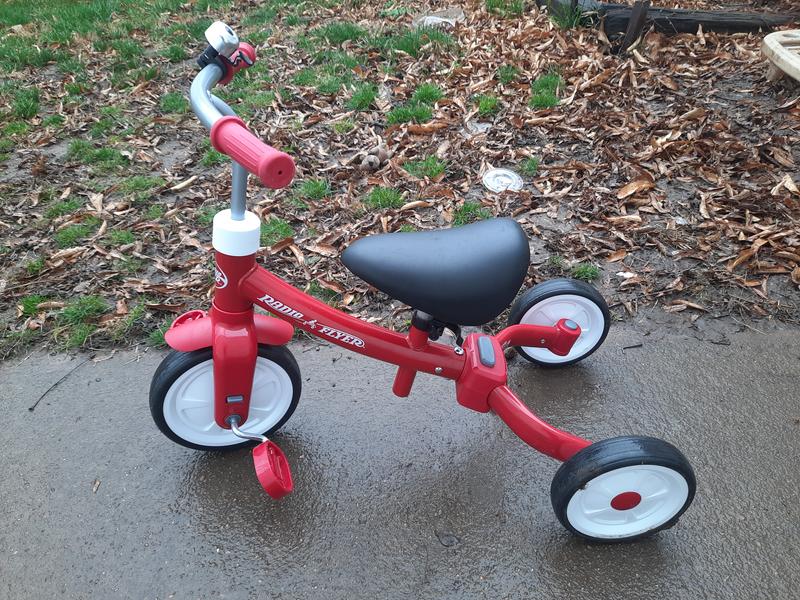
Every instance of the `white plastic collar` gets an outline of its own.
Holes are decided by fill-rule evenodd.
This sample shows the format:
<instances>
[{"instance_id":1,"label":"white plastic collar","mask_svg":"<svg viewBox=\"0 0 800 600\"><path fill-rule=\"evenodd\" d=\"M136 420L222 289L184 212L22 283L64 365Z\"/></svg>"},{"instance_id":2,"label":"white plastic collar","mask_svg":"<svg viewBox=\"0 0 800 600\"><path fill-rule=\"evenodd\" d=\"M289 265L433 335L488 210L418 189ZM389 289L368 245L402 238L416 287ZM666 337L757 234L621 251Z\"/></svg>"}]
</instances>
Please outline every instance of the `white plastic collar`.
<instances>
[{"instance_id":1,"label":"white plastic collar","mask_svg":"<svg viewBox=\"0 0 800 600\"><path fill-rule=\"evenodd\" d=\"M260 246L260 234L261 222L258 216L247 210L243 220L233 220L229 208L215 215L213 222L212 244L215 250L230 256L248 256L256 253Z\"/></svg>"}]
</instances>

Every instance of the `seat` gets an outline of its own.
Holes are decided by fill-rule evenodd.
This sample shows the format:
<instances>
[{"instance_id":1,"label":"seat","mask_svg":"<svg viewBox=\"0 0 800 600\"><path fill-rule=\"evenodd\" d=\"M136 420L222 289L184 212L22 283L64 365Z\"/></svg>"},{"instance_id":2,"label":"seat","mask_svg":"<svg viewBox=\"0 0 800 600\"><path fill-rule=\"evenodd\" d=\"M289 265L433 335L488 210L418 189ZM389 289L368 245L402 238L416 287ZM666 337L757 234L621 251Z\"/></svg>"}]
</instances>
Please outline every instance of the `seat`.
<instances>
[{"instance_id":1,"label":"seat","mask_svg":"<svg viewBox=\"0 0 800 600\"><path fill-rule=\"evenodd\" d=\"M430 231L382 234L358 239L342 253L342 261L351 272L390 296L445 323L457 325L480 325L491 321L511 303L521 286L526 275L530 259L528 239L519 224L508 218L496 218L456 228Z\"/></svg>"}]
</instances>

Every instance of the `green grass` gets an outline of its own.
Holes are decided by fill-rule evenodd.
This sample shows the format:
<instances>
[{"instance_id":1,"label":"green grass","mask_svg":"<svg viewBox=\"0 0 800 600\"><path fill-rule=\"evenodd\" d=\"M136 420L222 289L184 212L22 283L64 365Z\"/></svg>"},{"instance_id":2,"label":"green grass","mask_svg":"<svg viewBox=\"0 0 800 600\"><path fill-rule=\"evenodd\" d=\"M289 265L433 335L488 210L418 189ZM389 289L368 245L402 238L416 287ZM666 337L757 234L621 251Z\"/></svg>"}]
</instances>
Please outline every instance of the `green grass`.
<instances>
[{"instance_id":1,"label":"green grass","mask_svg":"<svg viewBox=\"0 0 800 600\"><path fill-rule=\"evenodd\" d=\"M444 48L454 45L455 41L450 35L438 29L426 27L422 28L411 29L402 34L398 35L374 38L371 44L385 53L392 53L397 52L406 54L417 59L422 49L429 46L434 49Z\"/></svg>"},{"instance_id":2,"label":"green grass","mask_svg":"<svg viewBox=\"0 0 800 600\"><path fill-rule=\"evenodd\" d=\"M165 185L165 181L162 177L137 175L128 178L122 181L118 185L118 189L120 193L126 196L132 196L135 202L139 203L145 201L153 195L154 190Z\"/></svg>"},{"instance_id":3,"label":"green grass","mask_svg":"<svg viewBox=\"0 0 800 600\"><path fill-rule=\"evenodd\" d=\"M100 224L100 220L95 217L88 217L81 222L71 225L55 232L53 239L59 247L63 248L75 246L78 242L92 235Z\"/></svg>"},{"instance_id":4,"label":"green grass","mask_svg":"<svg viewBox=\"0 0 800 600\"><path fill-rule=\"evenodd\" d=\"M301 198L313 200L321 200L330 195L331 191L329 184L325 179L311 179L302 182L298 187L296 194Z\"/></svg>"},{"instance_id":5,"label":"green grass","mask_svg":"<svg viewBox=\"0 0 800 600\"><path fill-rule=\"evenodd\" d=\"M518 169L525 175L531 177L535 176L538 172L540 163L540 159L533 157L529 157L520 163Z\"/></svg>"},{"instance_id":6,"label":"green grass","mask_svg":"<svg viewBox=\"0 0 800 600\"><path fill-rule=\"evenodd\" d=\"M40 46L37 40L30 36L19 36L11 35L0 40L0 70L7 71L16 71L26 67L42 68L55 59L55 54L50 48Z\"/></svg>"},{"instance_id":7,"label":"green grass","mask_svg":"<svg viewBox=\"0 0 800 600\"><path fill-rule=\"evenodd\" d=\"M17 118L26 119L30 119L38 114L39 108L39 90L36 88L23 88L16 92L12 105L12 112Z\"/></svg>"},{"instance_id":8,"label":"green grass","mask_svg":"<svg viewBox=\"0 0 800 600\"><path fill-rule=\"evenodd\" d=\"M519 16L523 13L525 6L524 0L485 0L487 11L503 17L515 16Z\"/></svg>"},{"instance_id":9,"label":"green grass","mask_svg":"<svg viewBox=\"0 0 800 600\"><path fill-rule=\"evenodd\" d=\"M558 255L552 255L548 257L546 262L547 266L557 270L562 271L566 270L566 262L562 256Z\"/></svg>"},{"instance_id":10,"label":"green grass","mask_svg":"<svg viewBox=\"0 0 800 600\"><path fill-rule=\"evenodd\" d=\"M364 201L367 206L376 209L392 208L396 209L404 206L404 201L399 191L392 188L378 187L374 187Z\"/></svg>"},{"instance_id":11,"label":"green grass","mask_svg":"<svg viewBox=\"0 0 800 600\"><path fill-rule=\"evenodd\" d=\"M182 45L178 44L173 44L166 48L163 52L164 56L171 62L179 62L187 59L188 55L185 49Z\"/></svg>"},{"instance_id":12,"label":"green grass","mask_svg":"<svg viewBox=\"0 0 800 600\"><path fill-rule=\"evenodd\" d=\"M245 97L245 103L252 108L266 108L271 106L275 101L277 95L273 92L259 92Z\"/></svg>"},{"instance_id":13,"label":"green grass","mask_svg":"<svg viewBox=\"0 0 800 600\"><path fill-rule=\"evenodd\" d=\"M118 150L111 148L95 148L89 141L78 139L74 139L69 145L67 153L67 158L84 164L96 166L103 170L110 170L128 164L128 159L121 154Z\"/></svg>"},{"instance_id":14,"label":"green grass","mask_svg":"<svg viewBox=\"0 0 800 600\"><path fill-rule=\"evenodd\" d=\"M531 88L532 95L529 102L530 106L539 109L555 107L559 102L558 95L559 88L563 87L563 81L561 77L558 73L551 71L539 77L532 83Z\"/></svg>"},{"instance_id":15,"label":"green grass","mask_svg":"<svg viewBox=\"0 0 800 600\"><path fill-rule=\"evenodd\" d=\"M359 26L353 23L338 21L340 22L332 22L316 29L312 33L315 37L323 39L329 43L337 46L346 41L353 40L353 41L362 39L366 37L368 32Z\"/></svg>"},{"instance_id":16,"label":"green grass","mask_svg":"<svg viewBox=\"0 0 800 600\"><path fill-rule=\"evenodd\" d=\"M416 88L411 98L411 102L430 105L434 104L443 97L442 89L434 84L428 83L424 83Z\"/></svg>"},{"instance_id":17,"label":"green grass","mask_svg":"<svg viewBox=\"0 0 800 600\"><path fill-rule=\"evenodd\" d=\"M78 198L70 197L66 199L49 206L45 212L45 217L48 219L52 219L72 213L79 208L81 204Z\"/></svg>"},{"instance_id":18,"label":"green grass","mask_svg":"<svg viewBox=\"0 0 800 600\"><path fill-rule=\"evenodd\" d=\"M355 122L348 118L344 118L346 119L341 119L333 123L331 128L336 134L343 135L348 133L354 130L356 126Z\"/></svg>"},{"instance_id":19,"label":"green grass","mask_svg":"<svg viewBox=\"0 0 800 600\"><path fill-rule=\"evenodd\" d=\"M188 112L189 108L189 103L182 93L176 92L170 92L161 96L160 102L159 104L162 111L169 113L178 113L180 114Z\"/></svg>"},{"instance_id":20,"label":"green grass","mask_svg":"<svg viewBox=\"0 0 800 600\"><path fill-rule=\"evenodd\" d=\"M24 135L28 133L30 129L29 125L22 121L16 121L9 123L3 127L3 133L7 136Z\"/></svg>"},{"instance_id":21,"label":"green grass","mask_svg":"<svg viewBox=\"0 0 800 600\"><path fill-rule=\"evenodd\" d=\"M307 293L328 304L334 304L339 298L340 294L321 285L316 281L312 281L307 288Z\"/></svg>"},{"instance_id":22,"label":"green grass","mask_svg":"<svg viewBox=\"0 0 800 600\"><path fill-rule=\"evenodd\" d=\"M499 82L503 85L507 85L512 82L516 80L519 76L520 72L518 68L514 66L510 65L504 65L499 67L497 71L497 78Z\"/></svg>"},{"instance_id":23,"label":"green grass","mask_svg":"<svg viewBox=\"0 0 800 600\"><path fill-rule=\"evenodd\" d=\"M128 274L132 274L141 271L145 266L145 261L136 257L125 256L114 262L113 267L118 271Z\"/></svg>"},{"instance_id":24,"label":"green grass","mask_svg":"<svg viewBox=\"0 0 800 600\"><path fill-rule=\"evenodd\" d=\"M72 326L67 329L67 336L64 345L66 349L74 349L82 347L85 345L91 335L95 332L97 328L94 324L87 323L83 323Z\"/></svg>"},{"instance_id":25,"label":"green grass","mask_svg":"<svg viewBox=\"0 0 800 600\"><path fill-rule=\"evenodd\" d=\"M284 220L276 217L274 217L261 224L260 242L262 246L270 246L283 239L294 236L294 231L290 224Z\"/></svg>"},{"instance_id":26,"label":"green grass","mask_svg":"<svg viewBox=\"0 0 800 600\"><path fill-rule=\"evenodd\" d=\"M36 276L44 269L45 263L43 257L39 257L27 262L24 266L26 273L30 276Z\"/></svg>"},{"instance_id":27,"label":"green grass","mask_svg":"<svg viewBox=\"0 0 800 600\"><path fill-rule=\"evenodd\" d=\"M484 117L495 114L499 109L499 101L497 97L489 95L481 95L476 98L476 102L478 106L479 115Z\"/></svg>"},{"instance_id":28,"label":"green grass","mask_svg":"<svg viewBox=\"0 0 800 600\"><path fill-rule=\"evenodd\" d=\"M572 29L584 25L586 18L580 6L576 6L574 9L570 6L565 4L556 4L548 3L548 7L550 18L556 25L562 29Z\"/></svg>"},{"instance_id":29,"label":"green grass","mask_svg":"<svg viewBox=\"0 0 800 600\"><path fill-rule=\"evenodd\" d=\"M136 239L134 234L129 230L110 230L106 235L110 242L115 245L124 245L134 243Z\"/></svg>"},{"instance_id":30,"label":"green grass","mask_svg":"<svg viewBox=\"0 0 800 600\"><path fill-rule=\"evenodd\" d=\"M23 316L32 316L37 313L37 306L48 300L47 296L37 295L29 295L21 299L19 303L22 310Z\"/></svg>"},{"instance_id":31,"label":"green grass","mask_svg":"<svg viewBox=\"0 0 800 600\"><path fill-rule=\"evenodd\" d=\"M214 204L204 206L195 213L195 220L202 226L207 227L212 225L215 215L224 208L221 204L214 203Z\"/></svg>"},{"instance_id":32,"label":"green grass","mask_svg":"<svg viewBox=\"0 0 800 600\"><path fill-rule=\"evenodd\" d=\"M315 85L318 78L316 71L311 68L304 68L299 71L293 76L292 81L295 85L306 87Z\"/></svg>"},{"instance_id":33,"label":"green grass","mask_svg":"<svg viewBox=\"0 0 800 600\"><path fill-rule=\"evenodd\" d=\"M419 123L423 123L428 121L432 118L433 114L431 107L426 104L409 104L403 106L397 107L391 110L387 115L387 122L390 124L396 124L412 122Z\"/></svg>"},{"instance_id":34,"label":"green grass","mask_svg":"<svg viewBox=\"0 0 800 600\"><path fill-rule=\"evenodd\" d=\"M148 220L157 220L163 217L165 211L163 206L156 204L151 204L147 209L145 213L145 218Z\"/></svg>"},{"instance_id":35,"label":"green grass","mask_svg":"<svg viewBox=\"0 0 800 600\"><path fill-rule=\"evenodd\" d=\"M425 177L432 179L444 173L446 168L446 163L439 159L435 155L431 155L423 160L406 162L403 166L405 170L416 177L422 178Z\"/></svg>"},{"instance_id":36,"label":"green grass","mask_svg":"<svg viewBox=\"0 0 800 600\"><path fill-rule=\"evenodd\" d=\"M375 85L368 83L364 83L357 86L347 103L347 107L352 110L358 110L362 111L367 110L373 105L377 95L377 89Z\"/></svg>"},{"instance_id":37,"label":"green grass","mask_svg":"<svg viewBox=\"0 0 800 600\"><path fill-rule=\"evenodd\" d=\"M460 226L479 220L486 219L491 217L491 213L479 203L470 201L465 201L462 206L457 208L454 213L453 224L455 226Z\"/></svg>"},{"instance_id":38,"label":"green grass","mask_svg":"<svg viewBox=\"0 0 800 600\"><path fill-rule=\"evenodd\" d=\"M107 312L109 308L108 304L102 297L91 295L76 298L72 300L58 313L57 320L63 324L74 325L85 324Z\"/></svg>"},{"instance_id":39,"label":"green grass","mask_svg":"<svg viewBox=\"0 0 800 600\"><path fill-rule=\"evenodd\" d=\"M575 266L571 269L571 275L573 278L589 282L596 280L600 276L601 272L597 266L587 263L582 263Z\"/></svg>"},{"instance_id":40,"label":"green grass","mask_svg":"<svg viewBox=\"0 0 800 600\"><path fill-rule=\"evenodd\" d=\"M63 125L65 121L65 119L62 115L56 114L54 115L49 115L43 118L42 123L42 127L48 127L52 126L55 127L59 127Z\"/></svg>"},{"instance_id":41,"label":"green grass","mask_svg":"<svg viewBox=\"0 0 800 600\"><path fill-rule=\"evenodd\" d=\"M317 83L316 89L320 94L329 95L333 95L338 93L346 82L346 78L335 75L325 75Z\"/></svg>"},{"instance_id":42,"label":"green grass","mask_svg":"<svg viewBox=\"0 0 800 600\"><path fill-rule=\"evenodd\" d=\"M209 139L207 137L203 139L202 146L204 150L203 156L201 157L200 164L205 167L210 167L224 162L227 158L227 156L219 152L211 146Z\"/></svg>"},{"instance_id":43,"label":"green grass","mask_svg":"<svg viewBox=\"0 0 800 600\"><path fill-rule=\"evenodd\" d=\"M166 342L164 336L171 326L173 319L167 318L155 329L148 334L148 345L155 348L166 347Z\"/></svg>"}]
</instances>

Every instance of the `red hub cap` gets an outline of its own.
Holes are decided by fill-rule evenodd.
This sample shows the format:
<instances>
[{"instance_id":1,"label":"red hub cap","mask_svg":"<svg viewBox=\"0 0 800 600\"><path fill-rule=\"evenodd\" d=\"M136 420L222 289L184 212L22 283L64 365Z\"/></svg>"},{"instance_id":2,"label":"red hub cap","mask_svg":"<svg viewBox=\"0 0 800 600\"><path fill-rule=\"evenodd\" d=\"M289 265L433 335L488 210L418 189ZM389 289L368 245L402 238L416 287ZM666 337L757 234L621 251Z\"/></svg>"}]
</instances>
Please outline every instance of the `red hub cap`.
<instances>
[{"instance_id":1,"label":"red hub cap","mask_svg":"<svg viewBox=\"0 0 800 600\"><path fill-rule=\"evenodd\" d=\"M620 511L629 510L637 506L641 501L641 495L636 492L631 491L620 493L611 500L611 507Z\"/></svg>"}]
</instances>

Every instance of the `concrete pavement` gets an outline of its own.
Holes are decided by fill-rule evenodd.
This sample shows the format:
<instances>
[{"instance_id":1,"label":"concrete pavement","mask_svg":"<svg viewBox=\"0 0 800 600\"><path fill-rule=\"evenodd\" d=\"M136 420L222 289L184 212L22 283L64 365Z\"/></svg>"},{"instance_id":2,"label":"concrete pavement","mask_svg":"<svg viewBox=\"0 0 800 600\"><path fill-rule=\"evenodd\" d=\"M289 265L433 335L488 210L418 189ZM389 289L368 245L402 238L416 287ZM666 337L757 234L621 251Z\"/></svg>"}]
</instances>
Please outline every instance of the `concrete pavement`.
<instances>
[{"instance_id":1,"label":"concrete pavement","mask_svg":"<svg viewBox=\"0 0 800 600\"><path fill-rule=\"evenodd\" d=\"M797 391L800 343L797 330L731 334L725 346L675 333L646 337L638 328L623 326L613 329L603 349L580 365L556 372L514 363L513 383L531 408L556 425L594 440L622 434L647 434L665 438L680 447L697 470L698 492L694 503L675 528L633 545L595 546L570 536L553 517L548 488L558 463L526 448L495 416L473 413L456 405L450 383L421 375L409 400L391 396L392 368L332 347L292 343L303 374L304 391L297 411L276 439L292 463L296 492L280 502L270 501L259 489L247 453L206 454L178 447L153 426L147 406L149 380L163 352L121 352L102 362L39 353L0 365L0 394L4 426L0 432L0 599L53 598L452 598L531 599L796 598L800 595L800 399ZM30 408L46 389L80 364L30 412Z\"/></svg>"}]
</instances>

